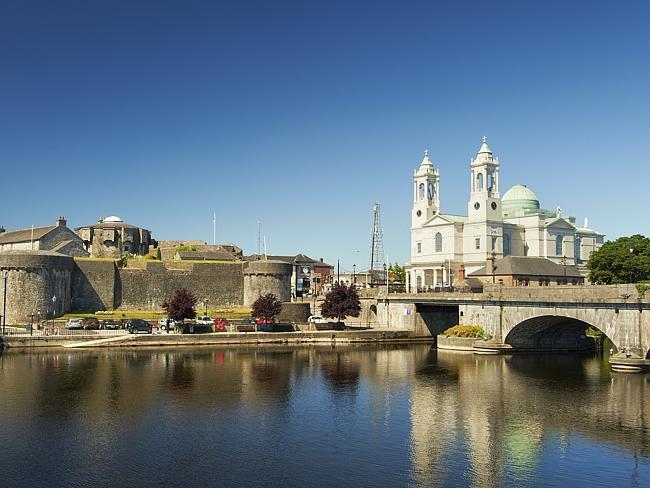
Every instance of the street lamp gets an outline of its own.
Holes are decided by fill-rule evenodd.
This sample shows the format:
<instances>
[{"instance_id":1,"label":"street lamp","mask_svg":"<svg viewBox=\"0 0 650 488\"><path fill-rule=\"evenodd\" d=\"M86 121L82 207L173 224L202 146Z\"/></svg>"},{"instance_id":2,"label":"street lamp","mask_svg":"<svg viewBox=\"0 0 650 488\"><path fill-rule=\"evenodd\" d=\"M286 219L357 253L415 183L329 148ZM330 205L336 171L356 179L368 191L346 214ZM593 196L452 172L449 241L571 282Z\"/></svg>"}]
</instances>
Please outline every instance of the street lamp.
<instances>
[{"instance_id":1,"label":"street lamp","mask_svg":"<svg viewBox=\"0 0 650 488\"><path fill-rule=\"evenodd\" d=\"M356 289L356 264L353 264L353 284L355 287Z\"/></svg>"},{"instance_id":2,"label":"street lamp","mask_svg":"<svg viewBox=\"0 0 650 488\"><path fill-rule=\"evenodd\" d=\"M630 258L630 283L634 282L633 281L633 272L632 259L634 251L634 249L633 247L629 247Z\"/></svg>"},{"instance_id":3,"label":"street lamp","mask_svg":"<svg viewBox=\"0 0 650 488\"><path fill-rule=\"evenodd\" d=\"M54 327L54 323L56 312L56 303L57 299L56 295L53 295L52 299L53 305L53 312L52 323L52 327Z\"/></svg>"},{"instance_id":4,"label":"street lamp","mask_svg":"<svg viewBox=\"0 0 650 488\"><path fill-rule=\"evenodd\" d=\"M3 336L5 335L6 317L6 310L7 292L7 288L8 270L5 270L3 274L4 283L3 300L2 326L2 330Z\"/></svg>"},{"instance_id":5,"label":"street lamp","mask_svg":"<svg viewBox=\"0 0 650 488\"><path fill-rule=\"evenodd\" d=\"M33 334L34 320L34 313L32 312L30 316L31 317L30 326L30 336L34 335Z\"/></svg>"},{"instance_id":6,"label":"street lamp","mask_svg":"<svg viewBox=\"0 0 650 488\"><path fill-rule=\"evenodd\" d=\"M337 284L340 284L340 259L337 259Z\"/></svg>"}]
</instances>

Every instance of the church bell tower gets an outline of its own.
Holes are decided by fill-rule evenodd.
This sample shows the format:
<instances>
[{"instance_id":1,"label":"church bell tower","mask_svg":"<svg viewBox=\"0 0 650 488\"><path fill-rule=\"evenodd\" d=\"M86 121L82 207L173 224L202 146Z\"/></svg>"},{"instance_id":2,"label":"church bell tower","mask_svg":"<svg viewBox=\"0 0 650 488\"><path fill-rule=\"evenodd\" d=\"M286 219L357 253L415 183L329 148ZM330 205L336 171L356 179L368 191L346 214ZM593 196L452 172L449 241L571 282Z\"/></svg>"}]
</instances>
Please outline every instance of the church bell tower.
<instances>
[{"instance_id":1,"label":"church bell tower","mask_svg":"<svg viewBox=\"0 0 650 488\"><path fill-rule=\"evenodd\" d=\"M499 163L498 158L494 158L491 150L487 144L487 138L483 137L482 144L479 150L476 158L471 160L471 186L470 199L468 205L468 216L470 222L502 221L501 203L499 191Z\"/></svg>"},{"instance_id":2,"label":"church bell tower","mask_svg":"<svg viewBox=\"0 0 650 488\"><path fill-rule=\"evenodd\" d=\"M439 187L439 173L433 166L428 154L428 150L426 150L419 169L414 172L413 195L412 228L420 227L434 216L440 212Z\"/></svg>"}]
</instances>

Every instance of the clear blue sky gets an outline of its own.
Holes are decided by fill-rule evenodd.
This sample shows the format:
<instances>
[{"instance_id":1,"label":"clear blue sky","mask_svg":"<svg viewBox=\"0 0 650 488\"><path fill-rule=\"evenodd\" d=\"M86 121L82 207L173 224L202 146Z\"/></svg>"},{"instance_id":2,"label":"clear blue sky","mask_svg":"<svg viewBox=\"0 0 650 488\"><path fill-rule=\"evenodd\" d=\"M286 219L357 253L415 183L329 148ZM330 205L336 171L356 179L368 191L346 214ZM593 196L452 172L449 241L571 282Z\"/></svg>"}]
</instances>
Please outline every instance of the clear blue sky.
<instances>
[{"instance_id":1,"label":"clear blue sky","mask_svg":"<svg viewBox=\"0 0 650 488\"><path fill-rule=\"evenodd\" d=\"M257 220L261 220L270 254L304 253L334 263L340 257L342 270L368 266L373 201L382 204L385 250L390 261L408 262L412 174L427 147L440 174L443 211L466 214L469 163L484 134L501 162L502 191L517 182L531 186L547 209L558 206L611 238L632 233L650 234L648 212L650 125L650 12L646 2L368 2L64 1L13 1L0 3L0 165L2 169L0 223L8 229L51 224L62 213L73 227L95 222L99 216L118 215L130 223L151 229L157 239L212 239L212 213L218 213L218 242L235 242L248 253L257 251Z\"/></svg>"}]
</instances>

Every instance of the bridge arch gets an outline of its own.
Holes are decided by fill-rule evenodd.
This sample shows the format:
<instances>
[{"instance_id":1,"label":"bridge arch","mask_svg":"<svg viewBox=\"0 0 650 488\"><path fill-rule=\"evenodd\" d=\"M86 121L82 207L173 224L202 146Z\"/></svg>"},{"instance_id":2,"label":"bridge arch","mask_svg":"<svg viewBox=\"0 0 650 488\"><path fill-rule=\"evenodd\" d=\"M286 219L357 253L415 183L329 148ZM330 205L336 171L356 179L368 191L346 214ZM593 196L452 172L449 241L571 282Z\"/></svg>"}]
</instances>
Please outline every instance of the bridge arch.
<instances>
[{"instance_id":1,"label":"bridge arch","mask_svg":"<svg viewBox=\"0 0 650 488\"><path fill-rule=\"evenodd\" d=\"M504 343L511 345L513 349L524 350L528 349L541 350L562 350L566 351L593 350L597 345L596 339L587 335L585 330L591 327L599 328L592 324L578 318L556 315L541 315L526 319L513 326L507 333L504 339Z\"/></svg>"}]
</instances>

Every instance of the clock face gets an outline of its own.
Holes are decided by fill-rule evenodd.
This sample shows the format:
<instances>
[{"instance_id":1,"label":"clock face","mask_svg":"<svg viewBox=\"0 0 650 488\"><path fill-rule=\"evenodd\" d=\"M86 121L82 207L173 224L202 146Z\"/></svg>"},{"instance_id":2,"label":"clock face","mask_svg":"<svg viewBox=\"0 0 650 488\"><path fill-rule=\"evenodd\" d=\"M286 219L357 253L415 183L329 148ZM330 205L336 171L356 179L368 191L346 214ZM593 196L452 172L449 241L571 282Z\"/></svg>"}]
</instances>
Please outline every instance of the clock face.
<instances>
[{"instance_id":1,"label":"clock face","mask_svg":"<svg viewBox=\"0 0 650 488\"><path fill-rule=\"evenodd\" d=\"M309 268L307 267L303 267L302 270L304 274L310 273L309 272Z\"/></svg>"},{"instance_id":2,"label":"clock face","mask_svg":"<svg viewBox=\"0 0 650 488\"><path fill-rule=\"evenodd\" d=\"M496 202L492 202L491 204L491 208L494 210L496 210L497 206Z\"/></svg>"},{"instance_id":3,"label":"clock face","mask_svg":"<svg viewBox=\"0 0 650 488\"><path fill-rule=\"evenodd\" d=\"M481 209L480 208L480 204L481 203L477 202L474 204L474 208L477 210Z\"/></svg>"}]
</instances>

